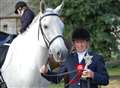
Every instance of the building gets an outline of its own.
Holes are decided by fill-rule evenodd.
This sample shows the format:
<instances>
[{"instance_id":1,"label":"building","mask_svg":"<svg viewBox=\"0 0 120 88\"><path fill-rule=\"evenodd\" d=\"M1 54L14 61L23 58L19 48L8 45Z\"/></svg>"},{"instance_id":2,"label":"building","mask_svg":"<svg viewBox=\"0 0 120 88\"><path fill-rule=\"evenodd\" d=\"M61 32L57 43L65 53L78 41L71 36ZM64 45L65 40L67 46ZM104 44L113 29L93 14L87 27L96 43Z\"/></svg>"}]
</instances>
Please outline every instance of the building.
<instances>
[{"instance_id":1,"label":"building","mask_svg":"<svg viewBox=\"0 0 120 88\"><path fill-rule=\"evenodd\" d=\"M19 0L0 0L0 31L11 34L15 34L19 31L20 27L20 17L14 14L14 10L15 8L14 7L17 1L21 1ZM22 0L27 2L29 0Z\"/></svg>"}]
</instances>

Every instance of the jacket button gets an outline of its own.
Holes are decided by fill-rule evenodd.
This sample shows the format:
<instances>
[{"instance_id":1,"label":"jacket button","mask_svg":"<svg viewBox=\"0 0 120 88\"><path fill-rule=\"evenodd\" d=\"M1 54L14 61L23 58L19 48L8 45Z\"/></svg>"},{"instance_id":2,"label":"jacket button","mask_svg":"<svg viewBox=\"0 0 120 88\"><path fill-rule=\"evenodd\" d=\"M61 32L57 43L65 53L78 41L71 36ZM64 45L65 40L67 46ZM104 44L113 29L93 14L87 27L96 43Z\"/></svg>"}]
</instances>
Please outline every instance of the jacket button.
<instances>
[{"instance_id":1,"label":"jacket button","mask_svg":"<svg viewBox=\"0 0 120 88\"><path fill-rule=\"evenodd\" d=\"M80 85L80 83L77 84Z\"/></svg>"}]
</instances>

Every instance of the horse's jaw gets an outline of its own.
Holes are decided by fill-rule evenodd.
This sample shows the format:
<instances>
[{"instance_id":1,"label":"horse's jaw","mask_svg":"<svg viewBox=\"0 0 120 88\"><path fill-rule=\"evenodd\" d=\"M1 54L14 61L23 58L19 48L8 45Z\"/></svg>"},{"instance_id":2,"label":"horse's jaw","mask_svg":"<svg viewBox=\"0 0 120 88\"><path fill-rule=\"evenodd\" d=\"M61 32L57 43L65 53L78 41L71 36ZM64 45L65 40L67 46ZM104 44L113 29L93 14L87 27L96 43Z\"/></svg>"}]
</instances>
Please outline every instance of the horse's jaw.
<instances>
[{"instance_id":1,"label":"horse's jaw","mask_svg":"<svg viewBox=\"0 0 120 88\"><path fill-rule=\"evenodd\" d=\"M44 47L40 47L40 51L43 51L37 54L39 55L38 58L39 58L37 64L38 68L42 68L40 67L47 63L48 59L48 49Z\"/></svg>"},{"instance_id":2,"label":"horse's jaw","mask_svg":"<svg viewBox=\"0 0 120 88\"><path fill-rule=\"evenodd\" d=\"M61 38L59 38L55 40L54 41L51 45L49 51L50 49L50 52L53 56L55 61L58 62L59 62L63 61L66 57L68 53L68 51L67 47L66 47L63 39Z\"/></svg>"}]
</instances>

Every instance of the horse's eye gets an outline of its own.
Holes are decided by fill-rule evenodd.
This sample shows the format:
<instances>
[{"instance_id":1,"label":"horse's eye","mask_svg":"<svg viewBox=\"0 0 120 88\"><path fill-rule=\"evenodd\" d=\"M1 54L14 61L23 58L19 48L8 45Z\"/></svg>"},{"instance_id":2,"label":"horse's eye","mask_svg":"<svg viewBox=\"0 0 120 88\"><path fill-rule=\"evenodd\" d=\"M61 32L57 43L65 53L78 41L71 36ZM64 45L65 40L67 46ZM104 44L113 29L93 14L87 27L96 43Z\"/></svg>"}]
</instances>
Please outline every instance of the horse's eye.
<instances>
[{"instance_id":1,"label":"horse's eye","mask_svg":"<svg viewBox=\"0 0 120 88\"><path fill-rule=\"evenodd\" d=\"M44 28L47 29L49 27L46 25L44 25Z\"/></svg>"}]
</instances>

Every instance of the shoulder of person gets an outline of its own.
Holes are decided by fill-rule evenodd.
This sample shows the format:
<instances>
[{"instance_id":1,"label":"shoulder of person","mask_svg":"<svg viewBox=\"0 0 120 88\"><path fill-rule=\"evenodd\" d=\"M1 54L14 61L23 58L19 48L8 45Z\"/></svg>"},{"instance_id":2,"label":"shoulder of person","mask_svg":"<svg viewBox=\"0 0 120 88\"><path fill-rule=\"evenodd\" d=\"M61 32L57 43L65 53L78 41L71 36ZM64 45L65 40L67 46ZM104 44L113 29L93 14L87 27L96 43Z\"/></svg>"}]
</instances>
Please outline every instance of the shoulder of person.
<instances>
[{"instance_id":1,"label":"shoulder of person","mask_svg":"<svg viewBox=\"0 0 120 88\"><path fill-rule=\"evenodd\" d=\"M28 14L30 15L35 13L30 9L29 8L25 9L25 12L23 13Z\"/></svg>"},{"instance_id":2,"label":"shoulder of person","mask_svg":"<svg viewBox=\"0 0 120 88\"><path fill-rule=\"evenodd\" d=\"M103 57L100 53L93 51L88 51L89 55L94 57L92 58L94 59L98 59L96 60L100 59L103 59Z\"/></svg>"},{"instance_id":3,"label":"shoulder of person","mask_svg":"<svg viewBox=\"0 0 120 88\"><path fill-rule=\"evenodd\" d=\"M71 53L70 52L66 58L67 60L68 61L76 57L77 55L77 53L76 52L72 53L74 52Z\"/></svg>"},{"instance_id":4,"label":"shoulder of person","mask_svg":"<svg viewBox=\"0 0 120 88\"><path fill-rule=\"evenodd\" d=\"M77 55L77 53L76 52L72 52L68 54L68 57L73 57Z\"/></svg>"}]
</instances>

